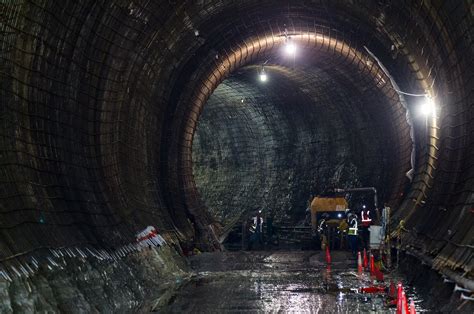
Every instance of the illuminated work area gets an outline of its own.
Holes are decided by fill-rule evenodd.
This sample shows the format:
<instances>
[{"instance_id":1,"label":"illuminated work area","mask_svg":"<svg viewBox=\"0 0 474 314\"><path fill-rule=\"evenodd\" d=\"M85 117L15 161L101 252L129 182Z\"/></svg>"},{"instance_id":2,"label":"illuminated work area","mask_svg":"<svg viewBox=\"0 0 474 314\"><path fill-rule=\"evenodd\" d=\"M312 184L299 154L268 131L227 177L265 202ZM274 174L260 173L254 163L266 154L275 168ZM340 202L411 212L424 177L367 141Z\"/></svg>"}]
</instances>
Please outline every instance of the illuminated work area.
<instances>
[{"instance_id":1,"label":"illuminated work area","mask_svg":"<svg viewBox=\"0 0 474 314\"><path fill-rule=\"evenodd\" d=\"M8 1L0 4L0 312L297 312L349 312L474 311L474 288L474 205L473 4L469 1L279 1L127 1Z\"/></svg>"}]
</instances>

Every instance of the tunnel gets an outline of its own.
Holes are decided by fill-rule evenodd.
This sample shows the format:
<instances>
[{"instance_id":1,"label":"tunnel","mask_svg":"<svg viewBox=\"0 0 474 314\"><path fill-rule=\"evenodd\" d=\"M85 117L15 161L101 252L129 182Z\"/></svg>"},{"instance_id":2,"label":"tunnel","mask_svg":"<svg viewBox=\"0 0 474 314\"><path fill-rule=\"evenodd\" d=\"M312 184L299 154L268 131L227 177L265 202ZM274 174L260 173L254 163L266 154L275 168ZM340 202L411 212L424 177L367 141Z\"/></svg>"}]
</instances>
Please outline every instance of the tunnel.
<instances>
[{"instance_id":1,"label":"tunnel","mask_svg":"<svg viewBox=\"0 0 474 314\"><path fill-rule=\"evenodd\" d=\"M256 273L269 274L260 264L276 254L292 267L313 267L325 259L322 246L312 252L288 243L285 249L266 248L255 252L228 249L233 234L238 248L244 236L243 223L257 211L281 228L306 230L312 198L366 186L376 191L377 201L371 193L343 193L350 209L367 208L379 215L390 209L386 244L399 274L408 281L407 294L422 290L419 310L470 312L474 309L474 138L473 67L474 5L472 1L310 0L248 0L150 1L146 0L78 1L3 0L0 5L0 166L0 312L69 312L206 311L201 308L173 308L176 296L198 301L219 295L231 282L201 295L192 265L203 268L245 260ZM332 306L324 297L300 303L280 303L281 307L231 308L230 312L314 311L319 305ZM333 264L347 259L342 251L333 250ZM212 311L228 312L221 300ZM343 307L333 307L325 312L348 311ZM213 277L198 282L219 282Z\"/></svg>"}]
</instances>

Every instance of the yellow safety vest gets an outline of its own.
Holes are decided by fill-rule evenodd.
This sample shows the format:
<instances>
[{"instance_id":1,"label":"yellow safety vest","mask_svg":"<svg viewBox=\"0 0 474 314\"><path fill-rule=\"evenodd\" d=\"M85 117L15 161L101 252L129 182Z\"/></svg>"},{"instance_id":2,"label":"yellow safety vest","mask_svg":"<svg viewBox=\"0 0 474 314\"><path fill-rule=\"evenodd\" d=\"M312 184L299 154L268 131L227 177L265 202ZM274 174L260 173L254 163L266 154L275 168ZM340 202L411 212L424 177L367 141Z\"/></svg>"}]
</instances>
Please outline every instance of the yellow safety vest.
<instances>
[{"instance_id":1,"label":"yellow safety vest","mask_svg":"<svg viewBox=\"0 0 474 314\"><path fill-rule=\"evenodd\" d=\"M354 227L349 227L348 235L357 235L358 233L357 220L354 218L351 222L355 221L354 225L352 226Z\"/></svg>"}]
</instances>

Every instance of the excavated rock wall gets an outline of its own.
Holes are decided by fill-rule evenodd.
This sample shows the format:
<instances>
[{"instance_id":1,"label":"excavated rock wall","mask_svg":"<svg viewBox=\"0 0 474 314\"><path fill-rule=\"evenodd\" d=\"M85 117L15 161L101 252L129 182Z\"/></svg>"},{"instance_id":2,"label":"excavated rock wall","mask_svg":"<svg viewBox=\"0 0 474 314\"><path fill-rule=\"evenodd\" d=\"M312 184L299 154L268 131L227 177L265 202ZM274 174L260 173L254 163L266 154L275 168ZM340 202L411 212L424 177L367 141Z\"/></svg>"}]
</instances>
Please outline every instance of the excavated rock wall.
<instances>
[{"instance_id":1,"label":"excavated rock wall","mask_svg":"<svg viewBox=\"0 0 474 314\"><path fill-rule=\"evenodd\" d=\"M376 186L379 190L379 197L384 198L384 184L390 172L386 164L391 151L384 146L390 137L381 122L372 118L368 112L368 106L358 98L344 100L336 94L344 92L344 87L329 78L326 72L316 69L313 77L308 77L306 85L267 67L271 81L264 84L258 81L256 73L250 69L242 74L227 80L217 88L207 104L200 119L193 144L194 178L207 208L224 224L235 220L244 212L263 208L266 214L274 216L275 221L295 221L304 218L310 196L316 196L331 187ZM311 88L312 83L317 84L326 94L314 92ZM372 205L372 195L365 195L365 200ZM354 206L364 197L355 197Z\"/></svg>"},{"instance_id":2,"label":"excavated rock wall","mask_svg":"<svg viewBox=\"0 0 474 314\"><path fill-rule=\"evenodd\" d=\"M164 246L160 248L146 248L141 251L121 256L111 260L101 260L92 256L82 257L74 250L76 256L69 256L65 253L59 257L50 254L50 260L42 260L37 256L39 268L26 276L22 273L22 277L14 276L12 281L0 280L0 313L62 312L67 313L87 313L136 312L140 310L149 310L156 306L159 300L178 287L182 281L186 280L188 267L182 258L171 246ZM35 266L31 263L31 270Z\"/></svg>"}]
</instances>

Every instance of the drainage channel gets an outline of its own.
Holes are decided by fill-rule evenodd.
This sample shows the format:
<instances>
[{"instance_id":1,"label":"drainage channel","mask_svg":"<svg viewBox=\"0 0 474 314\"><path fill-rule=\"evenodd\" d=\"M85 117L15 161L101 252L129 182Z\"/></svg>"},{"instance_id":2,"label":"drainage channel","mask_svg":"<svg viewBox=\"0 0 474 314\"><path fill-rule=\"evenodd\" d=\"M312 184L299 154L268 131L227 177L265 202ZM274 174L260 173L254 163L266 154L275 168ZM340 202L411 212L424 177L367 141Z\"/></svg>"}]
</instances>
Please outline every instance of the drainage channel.
<instances>
[{"instance_id":1,"label":"drainage channel","mask_svg":"<svg viewBox=\"0 0 474 314\"><path fill-rule=\"evenodd\" d=\"M312 251L259 252L237 252L205 253L191 258L190 263L195 272L191 279L177 290L167 303L157 310L161 312L186 312L199 313L248 312L257 313L280 312L315 313L352 313L356 312L373 313L395 313L396 309L390 305L388 293L384 292L372 293L363 293L361 288L389 286L390 282L401 282L408 297L413 299L417 312L432 311L422 297L415 286L410 286L402 275L395 272L385 276L384 282L375 282L368 273L358 273L355 260L350 259L350 252L333 251L331 265L326 264L324 253Z\"/></svg>"}]
</instances>

